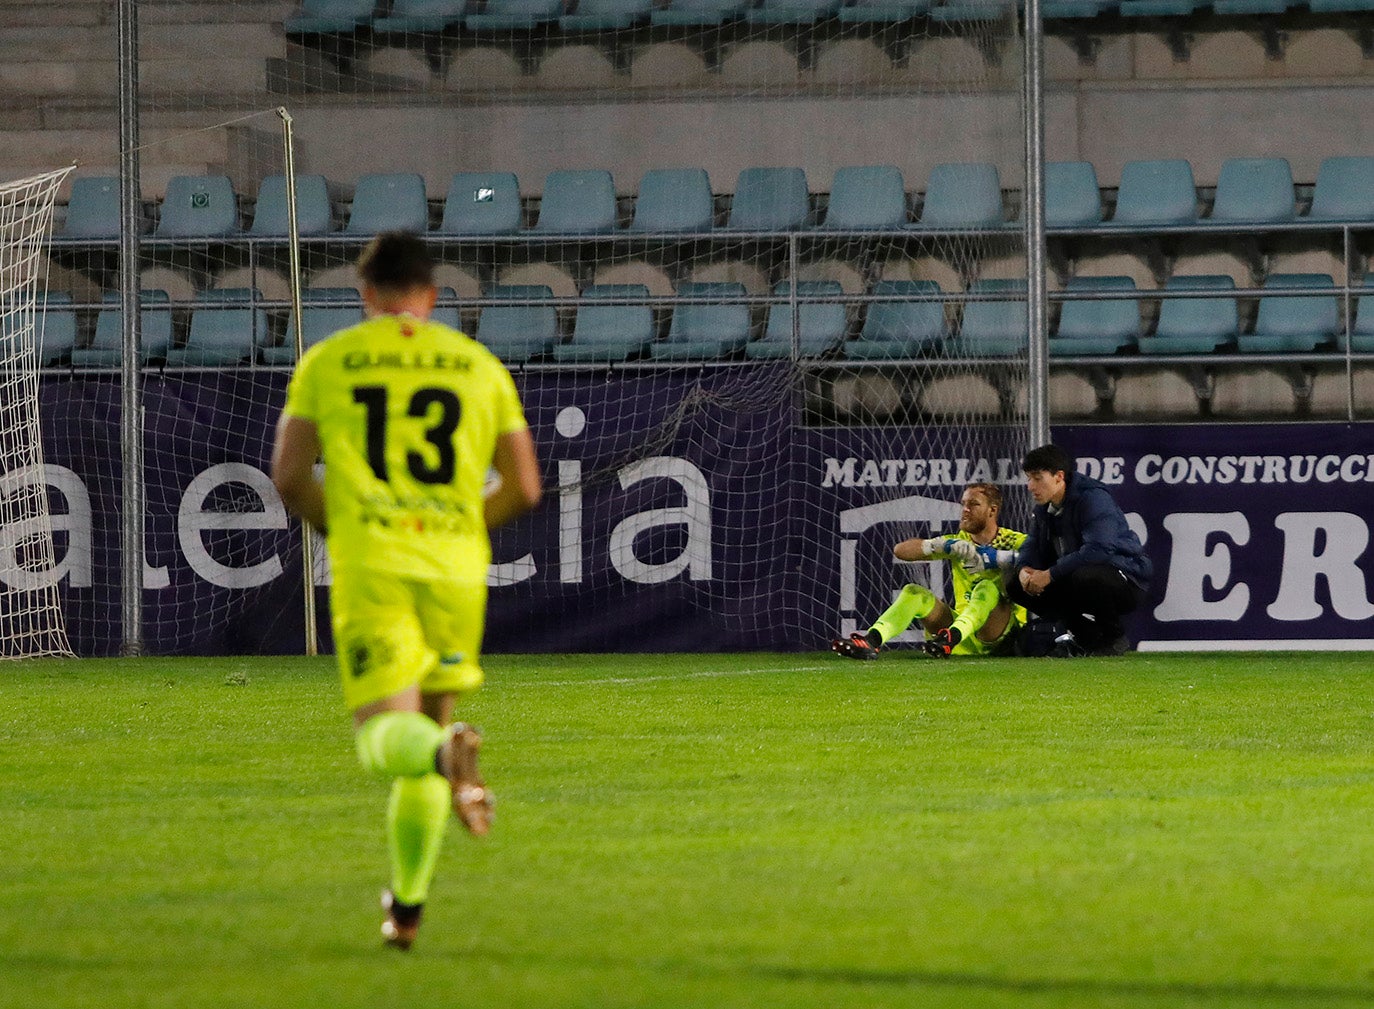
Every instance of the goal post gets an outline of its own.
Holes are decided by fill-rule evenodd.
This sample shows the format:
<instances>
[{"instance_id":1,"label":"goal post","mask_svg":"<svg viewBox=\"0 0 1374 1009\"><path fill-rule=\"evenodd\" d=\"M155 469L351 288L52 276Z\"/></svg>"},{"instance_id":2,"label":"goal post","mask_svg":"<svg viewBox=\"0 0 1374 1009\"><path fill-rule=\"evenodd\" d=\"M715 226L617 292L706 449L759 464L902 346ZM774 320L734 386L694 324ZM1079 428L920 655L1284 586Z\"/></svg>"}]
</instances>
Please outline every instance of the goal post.
<instances>
[{"instance_id":1,"label":"goal post","mask_svg":"<svg viewBox=\"0 0 1374 1009\"><path fill-rule=\"evenodd\" d=\"M56 196L72 169L68 167L0 185L0 658L70 655L55 571L54 529L49 505L42 436L39 421L39 368L46 354L56 349L50 345L69 338L64 328L46 331L47 262L43 247L51 230Z\"/></svg>"}]
</instances>

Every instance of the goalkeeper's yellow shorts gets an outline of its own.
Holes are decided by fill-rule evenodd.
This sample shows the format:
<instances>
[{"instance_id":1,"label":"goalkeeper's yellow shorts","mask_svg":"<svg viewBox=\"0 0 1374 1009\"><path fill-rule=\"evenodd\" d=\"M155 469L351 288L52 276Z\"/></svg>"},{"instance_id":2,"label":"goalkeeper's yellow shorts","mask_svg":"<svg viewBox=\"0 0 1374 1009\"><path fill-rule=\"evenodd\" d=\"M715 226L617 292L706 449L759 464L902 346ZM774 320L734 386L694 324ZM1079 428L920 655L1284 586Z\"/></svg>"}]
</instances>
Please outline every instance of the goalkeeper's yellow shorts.
<instances>
[{"instance_id":1,"label":"goalkeeper's yellow shorts","mask_svg":"<svg viewBox=\"0 0 1374 1009\"><path fill-rule=\"evenodd\" d=\"M1011 654L1015 646L1016 636L1024 625L1023 617L1024 611L1019 607L1014 607L1010 618L1001 635L995 641L984 641L975 634L963 638L951 650L951 655L977 656L990 656Z\"/></svg>"},{"instance_id":2,"label":"goalkeeper's yellow shorts","mask_svg":"<svg viewBox=\"0 0 1374 1009\"><path fill-rule=\"evenodd\" d=\"M480 659L488 591L485 583L426 582L366 570L335 568L330 597L333 633L345 704L351 711L419 684L422 693L458 693L476 690L483 681Z\"/></svg>"}]
</instances>

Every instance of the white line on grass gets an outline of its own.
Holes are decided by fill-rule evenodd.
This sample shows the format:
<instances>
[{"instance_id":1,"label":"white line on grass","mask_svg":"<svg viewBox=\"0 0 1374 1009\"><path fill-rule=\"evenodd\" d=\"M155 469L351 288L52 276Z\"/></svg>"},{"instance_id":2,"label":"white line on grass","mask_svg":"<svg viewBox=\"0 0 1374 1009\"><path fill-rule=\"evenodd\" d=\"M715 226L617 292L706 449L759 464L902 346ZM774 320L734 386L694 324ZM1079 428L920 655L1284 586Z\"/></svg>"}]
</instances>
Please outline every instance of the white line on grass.
<instances>
[{"instance_id":1,"label":"white line on grass","mask_svg":"<svg viewBox=\"0 0 1374 1009\"><path fill-rule=\"evenodd\" d=\"M677 674L664 674L635 677L615 677L574 680L530 680L503 684L501 686L554 687L635 684L650 682L740 676L779 672L820 672L832 667L801 666L785 668L769 667L729 670L708 670Z\"/></svg>"}]
</instances>

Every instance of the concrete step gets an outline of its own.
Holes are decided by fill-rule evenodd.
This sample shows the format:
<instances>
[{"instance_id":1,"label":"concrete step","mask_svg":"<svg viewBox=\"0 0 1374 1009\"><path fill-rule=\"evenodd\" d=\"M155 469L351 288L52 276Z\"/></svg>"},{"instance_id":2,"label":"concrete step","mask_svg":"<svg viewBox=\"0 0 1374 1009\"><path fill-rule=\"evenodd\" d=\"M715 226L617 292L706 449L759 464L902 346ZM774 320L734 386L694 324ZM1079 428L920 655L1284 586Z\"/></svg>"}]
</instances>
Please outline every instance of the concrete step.
<instances>
[{"instance_id":1,"label":"concrete step","mask_svg":"<svg viewBox=\"0 0 1374 1009\"><path fill-rule=\"evenodd\" d=\"M145 96L164 94L198 94L215 96L230 86L235 93L267 92L267 61L260 57L235 55L210 58L139 59L139 86ZM56 60L46 56L27 61L0 60L0 91L8 96L21 95L40 97L98 97L118 93L118 66L115 59L90 59L79 62Z\"/></svg>"}]
</instances>

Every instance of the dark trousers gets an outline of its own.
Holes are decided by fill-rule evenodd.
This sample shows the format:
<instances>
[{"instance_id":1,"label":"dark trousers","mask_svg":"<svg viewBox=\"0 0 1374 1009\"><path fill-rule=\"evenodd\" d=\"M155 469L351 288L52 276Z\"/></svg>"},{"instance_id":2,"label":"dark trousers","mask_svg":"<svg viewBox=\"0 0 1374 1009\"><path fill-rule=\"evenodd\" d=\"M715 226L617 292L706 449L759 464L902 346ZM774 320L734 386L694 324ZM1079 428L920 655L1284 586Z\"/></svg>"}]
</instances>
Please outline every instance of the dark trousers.
<instances>
[{"instance_id":1,"label":"dark trousers","mask_svg":"<svg viewBox=\"0 0 1374 1009\"><path fill-rule=\"evenodd\" d=\"M1010 598L1039 616L1062 621L1081 646L1090 650L1110 644L1124 635L1122 617L1138 608L1144 600L1145 591L1115 568L1108 565L1089 565L1077 569L1066 577L1054 579L1041 595L1028 595L1015 576L1008 578L1006 588Z\"/></svg>"}]
</instances>

